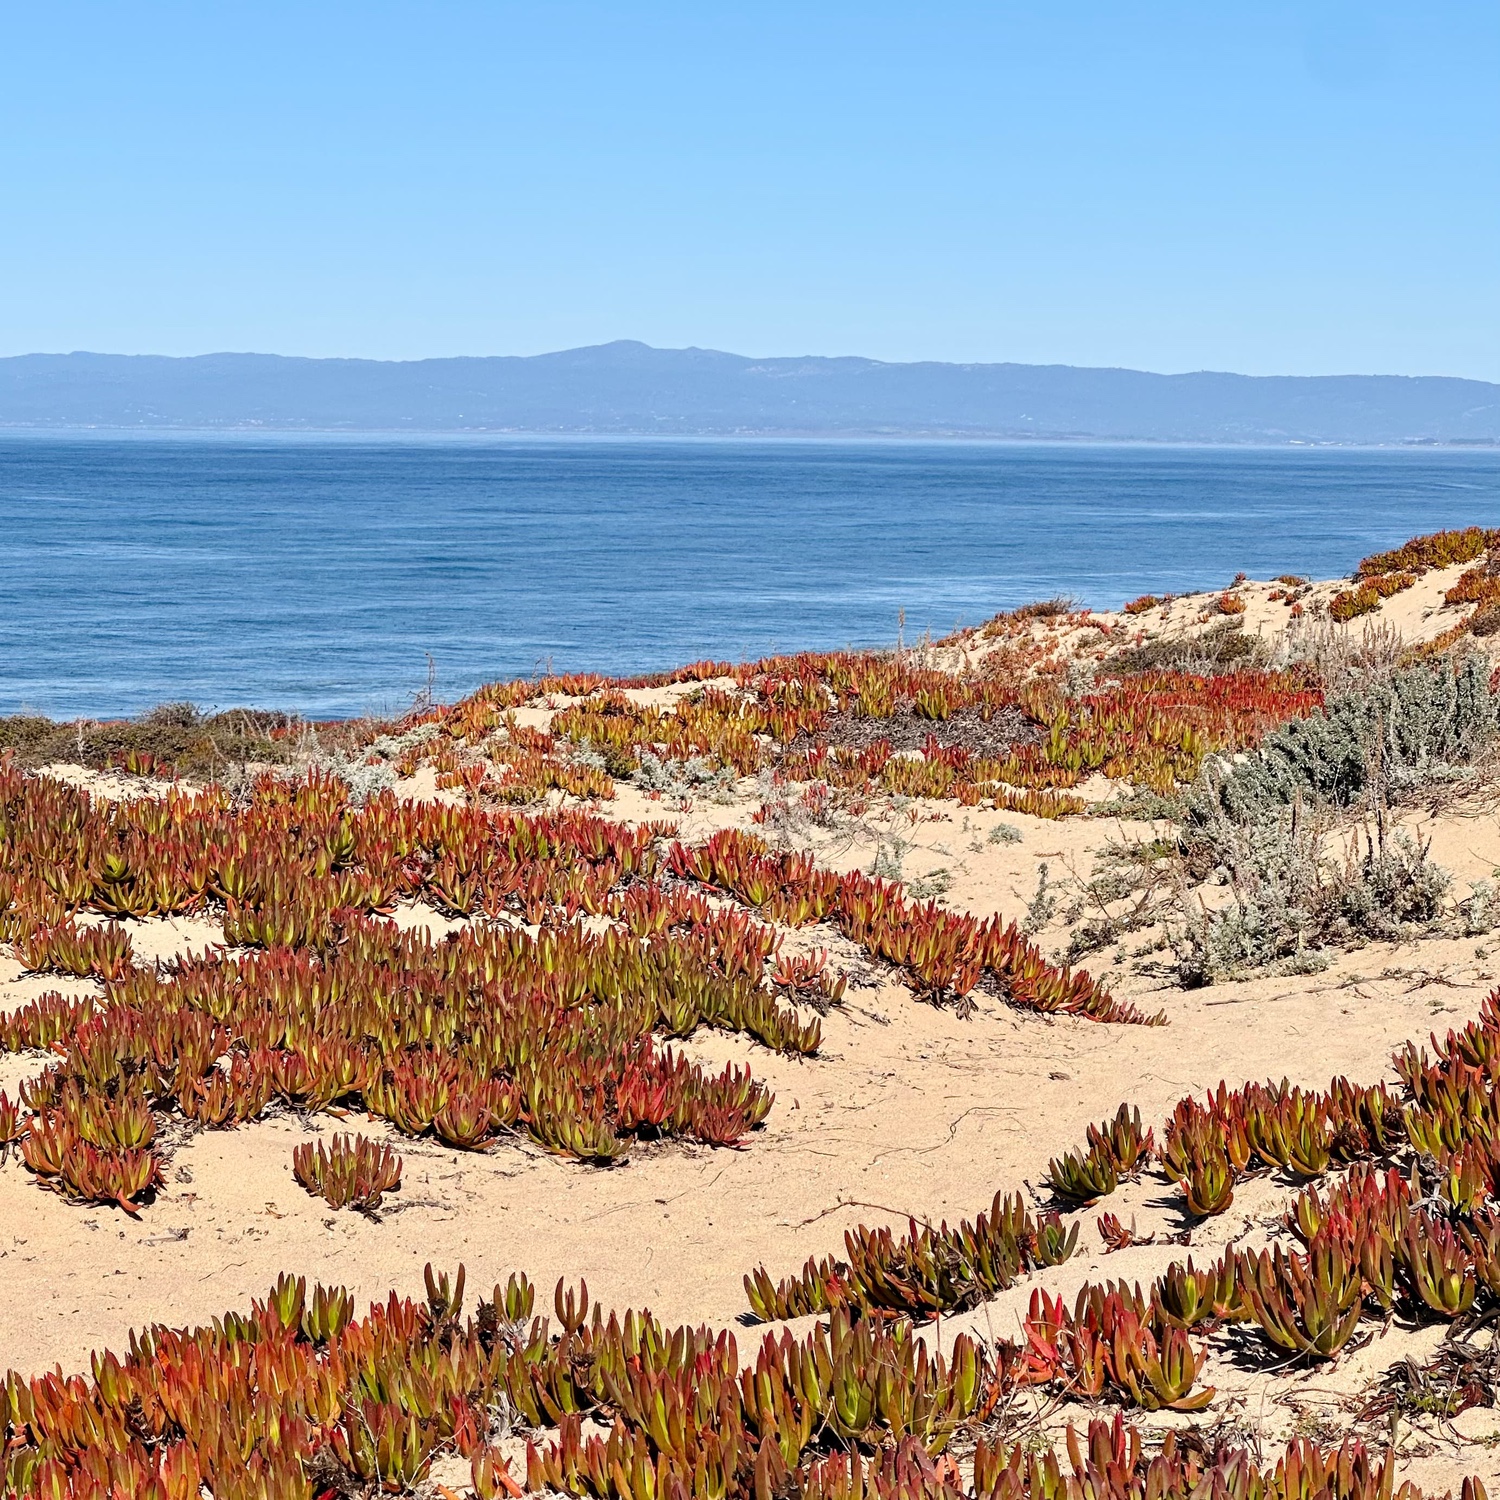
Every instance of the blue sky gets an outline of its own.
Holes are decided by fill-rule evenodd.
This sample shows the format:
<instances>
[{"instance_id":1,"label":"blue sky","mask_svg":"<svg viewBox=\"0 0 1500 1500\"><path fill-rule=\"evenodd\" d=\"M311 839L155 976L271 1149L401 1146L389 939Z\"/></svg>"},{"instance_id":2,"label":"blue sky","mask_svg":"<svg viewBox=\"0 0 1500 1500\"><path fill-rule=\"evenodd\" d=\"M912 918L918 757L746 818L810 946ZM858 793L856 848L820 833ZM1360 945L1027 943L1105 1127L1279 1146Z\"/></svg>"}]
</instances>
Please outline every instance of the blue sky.
<instances>
[{"instance_id":1,"label":"blue sky","mask_svg":"<svg viewBox=\"0 0 1500 1500\"><path fill-rule=\"evenodd\" d=\"M859 353L889 359L1009 360L1277 373L1442 373L1500 380L1500 4L1484 3L950 3L538 3L50 4L7 5L0 55L0 353L77 349L184 354L226 349L379 357L536 352L623 337L760 354Z\"/></svg>"}]
</instances>

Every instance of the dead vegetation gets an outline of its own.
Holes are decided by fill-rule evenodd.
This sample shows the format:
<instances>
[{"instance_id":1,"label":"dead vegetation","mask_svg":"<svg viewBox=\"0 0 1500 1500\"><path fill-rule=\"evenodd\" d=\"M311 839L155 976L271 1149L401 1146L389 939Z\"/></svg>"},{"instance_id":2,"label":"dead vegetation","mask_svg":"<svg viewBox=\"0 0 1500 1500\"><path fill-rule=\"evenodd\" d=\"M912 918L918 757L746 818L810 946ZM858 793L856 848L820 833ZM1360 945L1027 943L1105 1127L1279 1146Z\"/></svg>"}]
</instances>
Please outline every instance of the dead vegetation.
<instances>
[{"instance_id":1,"label":"dead vegetation","mask_svg":"<svg viewBox=\"0 0 1500 1500\"><path fill-rule=\"evenodd\" d=\"M233 709L205 715L189 702L163 704L133 719L57 721L31 714L0 718L0 752L9 752L19 765L29 770L62 763L150 776L181 776L198 782L241 776L253 765L283 765L358 745L371 736L370 726L356 722L311 723L297 716L267 710Z\"/></svg>"}]
</instances>

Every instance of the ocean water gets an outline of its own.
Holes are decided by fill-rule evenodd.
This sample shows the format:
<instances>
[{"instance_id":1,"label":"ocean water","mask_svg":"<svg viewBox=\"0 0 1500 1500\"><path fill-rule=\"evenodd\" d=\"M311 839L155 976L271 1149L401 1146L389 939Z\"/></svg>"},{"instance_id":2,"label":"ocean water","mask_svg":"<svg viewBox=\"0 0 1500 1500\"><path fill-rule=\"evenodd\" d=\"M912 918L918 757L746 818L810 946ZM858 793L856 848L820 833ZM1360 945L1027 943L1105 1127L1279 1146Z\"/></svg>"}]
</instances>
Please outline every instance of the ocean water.
<instances>
[{"instance_id":1,"label":"ocean water","mask_svg":"<svg viewBox=\"0 0 1500 1500\"><path fill-rule=\"evenodd\" d=\"M0 711L100 717L135 713L163 701L282 707L325 718L402 708L433 672L437 695L450 699L484 681L547 669L639 672L703 658L740 659L791 649L885 644L948 631L1028 600L1063 593L1100 608L1142 593L1227 585L1236 571L1338 576L1365 553L1439 526L1500 523L1500 451L1271 449L890 442L579 441L248 436L69 436L0 434Z\"/></svg>"}]
</instances>

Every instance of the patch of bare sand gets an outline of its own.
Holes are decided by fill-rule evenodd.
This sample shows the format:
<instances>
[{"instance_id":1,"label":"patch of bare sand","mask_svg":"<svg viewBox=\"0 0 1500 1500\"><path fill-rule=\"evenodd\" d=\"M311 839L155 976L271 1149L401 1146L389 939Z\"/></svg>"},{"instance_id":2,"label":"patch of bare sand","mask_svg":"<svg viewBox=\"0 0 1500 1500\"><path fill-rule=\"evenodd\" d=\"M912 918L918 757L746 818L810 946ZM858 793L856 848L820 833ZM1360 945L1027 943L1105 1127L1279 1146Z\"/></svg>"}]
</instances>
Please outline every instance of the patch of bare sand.
<instances>
[{"instance_id":1,"label":"patch of bare sand","mask_svg":"<svg viewBox=\"0 0 1500 1500\"><path fill-rule=\"evenodd\" d=\"M1297 591L1304 614L1294 618L1287 600L1271 597L1287 587L1277 581L1249 580L1228 586L1226 590L1181 594L1133 615L1112 611L1097 612L1091 617L1115 634L1114 645L1141 644L1149 640L1192 637L1236 618L1246 634L1270 641L1297 623L1325 611L1337 594L1355 587L1351 579L1321 580ZM1472 605L1447 605L1444 595L1473 564L1461 564L1420 574L1410 588L1382 601L1376 609L1336 628L1360 637L1371 625L1397 633L1409 647L1436 638L1470 613ZM1226 591L1246 606L1238 615L1225 615L1218 604ZM1066 655L1079 639L1075 630L1057 632Z\"/></svg>"},{"instance_id":2,"label":"patch of bare sand","mask_svg":"<svg viewBox=\"0 0 1500 1500\"><path fill-rule=\"evenodd\" d=\"M646 688L624 689L622 695L629 701L641 707L663 709L675 707L681 700L705 689L714 688L724 691L735 691L739 686L733 677L721 677L709 679L681 682Z\"/></svg>"}]
</instances>

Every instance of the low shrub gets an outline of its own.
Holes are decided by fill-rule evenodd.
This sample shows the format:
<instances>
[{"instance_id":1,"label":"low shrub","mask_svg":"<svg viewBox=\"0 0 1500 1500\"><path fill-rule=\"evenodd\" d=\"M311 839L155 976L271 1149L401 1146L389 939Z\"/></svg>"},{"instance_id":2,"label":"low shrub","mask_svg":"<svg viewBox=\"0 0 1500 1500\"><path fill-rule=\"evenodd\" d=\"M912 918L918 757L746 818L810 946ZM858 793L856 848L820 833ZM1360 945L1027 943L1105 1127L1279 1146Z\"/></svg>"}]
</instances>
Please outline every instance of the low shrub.
<instances>
[{"instance_id":1,"label":"low shrub","mask_svg":"<svg viewBox=\"0 0 1500 1500\"><path fill-rule=\"evenodd\" d=\"M1228 617L1193 635L1162 636L1119 651L1108 658L1109 671L1128 675L1152 672L1185 672L1209 676L1268 665L1270 652L1259 636L1245 633L1242 618Z\"/></svg>"},{"instance_id":2,"label":"low shrub","mask_svg":"<svg viewBox=\"0 0 1500 1500\"><path fill-rule=\"evenodd\" d=\"M1329 819L1324 810L1296 805L1264 820L1246 824L1222 817L1197 829L1190 857L1208 864L1230 889L1230 901L1216 909L1184 897L1167 927L1182 981L1197 986L1257 971L1312 972L1327 966L1326 948L1403 935L1440 917L1452 878L1428 858L1428 848L1402 830L1384 838L1377 827L1362 840L1356 832L1349 853L1341 860L1328 855Z\"/></svg>"},{"instance_id":3,"label":"low shrub","mask_svg":"<svg viewBox=\"0 0 1500 1500\"><path fill-rule=\"evenodd\" d=\"M1472 655L1456 665L1443 661L1406 668L1328 702L1320 713L1287 722L1266 736L1259 749L1234 762L1210 761L1189 800L1189 820L1202 824L1220 810L1239 823L1263 821L1301 797L1348 807L1377 779L1382 791L1397 793L1460 779L1493 749L1500 726L1500 709L1490 688L1487 663Z\"/></svg>"}]
</instances>

